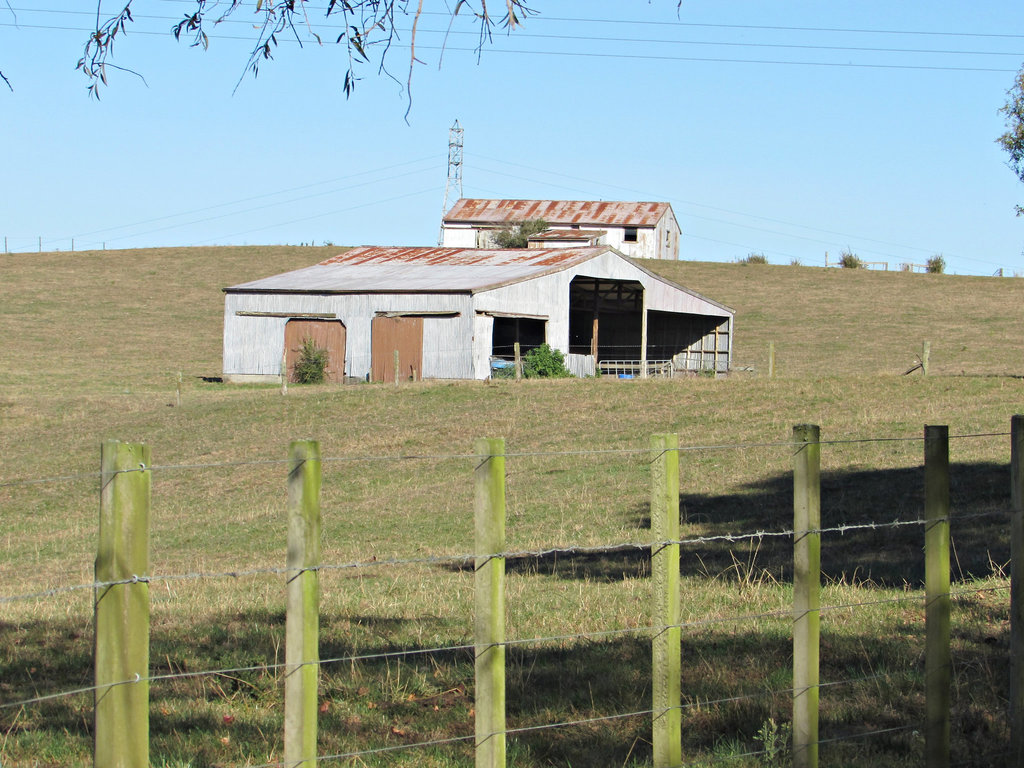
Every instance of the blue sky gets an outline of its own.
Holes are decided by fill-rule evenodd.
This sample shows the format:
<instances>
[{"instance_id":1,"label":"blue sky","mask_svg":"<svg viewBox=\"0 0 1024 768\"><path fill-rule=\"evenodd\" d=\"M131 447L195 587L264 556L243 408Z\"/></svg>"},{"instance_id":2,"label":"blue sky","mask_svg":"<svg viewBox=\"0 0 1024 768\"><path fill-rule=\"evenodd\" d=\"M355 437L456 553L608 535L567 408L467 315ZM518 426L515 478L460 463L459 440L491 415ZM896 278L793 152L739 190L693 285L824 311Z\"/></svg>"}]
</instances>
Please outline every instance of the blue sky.
<instances>
[{"instance_id":1,"label":"blue sky","mask_svg":"<svg viewBox=\"0 0 1024 768\"><path fill-rule=\"evenodd\" d=\"M1007 167L995 140L1004 128L999 109L1024 59L1024 10L1019 2L730 2L657 0L533 0L539 14L511 35L498 34L478 59L473 51L476 30L468 19L455 23L439 68L446 5L440 0L424 0L410 110L405 88L367 66L350 100L341 91L346 60L340 47L283 42L256 79L244 74L252 22L244 10L216 29L206 52L174 41L168 29L190 6L187 0L134 0L135 22L118 42L113 62L145 77L113 71L99 101L87 98L85 78L74 69L96 13L92 0L10 0L10 9L0 4L0 67L15 89L0 93L4 146L0 232L11 252L43 250L183 245L301 243L430 245L436 243L447 177L448 129L457 118L464 130L464 196L570 199L667 200L681 221L683 259L728 262L761 251L774 263L816 265L848 248L868 261L921 263L939 252L959 274L1024 273L1024 218L1014 217L1014 205L1024 201L1024 187ZM408 68L407 31L388 59L391 70L403 84ZM319 23L322 38L333 39L339 31Z\"/></svg>"}]
</instances>

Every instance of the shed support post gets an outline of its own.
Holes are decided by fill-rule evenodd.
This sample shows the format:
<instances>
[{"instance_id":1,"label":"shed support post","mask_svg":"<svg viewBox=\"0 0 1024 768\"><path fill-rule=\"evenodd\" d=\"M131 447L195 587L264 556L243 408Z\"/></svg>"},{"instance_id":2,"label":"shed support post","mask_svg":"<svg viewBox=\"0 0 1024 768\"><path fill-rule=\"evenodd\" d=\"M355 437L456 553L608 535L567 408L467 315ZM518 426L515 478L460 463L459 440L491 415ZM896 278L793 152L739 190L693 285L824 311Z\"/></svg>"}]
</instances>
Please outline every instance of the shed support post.
<instances>
[{"instance_id":1,"label":"shed support post","mask_svg":"<svg viewBox=\"0 0 1024 768\"><path fill-rule=\"evenodd\" d=\"M647 353L648 320L646 308L646 293L641 293L641 323L640 356L641 378L648 378Z\"/></svg>"}]
</instances>

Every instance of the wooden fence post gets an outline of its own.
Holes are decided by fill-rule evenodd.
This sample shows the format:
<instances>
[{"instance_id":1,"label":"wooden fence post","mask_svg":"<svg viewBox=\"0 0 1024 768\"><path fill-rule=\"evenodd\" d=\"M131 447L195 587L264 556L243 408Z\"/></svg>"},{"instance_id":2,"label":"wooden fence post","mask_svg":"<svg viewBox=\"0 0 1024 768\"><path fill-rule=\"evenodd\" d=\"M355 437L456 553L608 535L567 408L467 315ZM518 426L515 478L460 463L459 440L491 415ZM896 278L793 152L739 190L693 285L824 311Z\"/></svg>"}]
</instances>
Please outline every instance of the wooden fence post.
<instances>
[{"instance_id":1,"label":"wooden fence post","mask_svg":"<svg viewBox=\"0 0 1024 768\"><path fill-rule=\"evenodd\" d=\"M520 343L517 340L514 344L514 364L515 380L521 380L523 376L523 360L522 360Z\"/></svg>"},{"instance_id":2,"label":"wooden fence post","mask_svg":"<svg viewBox=\"0 0 1024 768\"><path fill-rule=\"evenodd\" d=\"M394 383L396 387L399 385L400 379L400 353L398 349L395 349L393 353L394 371Z\"/></svg>"},{"instance_id":3,"label":"wooden fence post","mask_svg":"<svg viewBox=\"0 0 1024 768\"><path fill-rule=\"evenodd\" d=\"M679 467L678 436L674 434L660 434L651 437L651 514L652 544L651 556L654 636L652 640L652 723L653 763L655 768L671 768L681 764L681 630L680 626Z\"/></svg>"},{"instance_id":4,"label":"wooden fence post","mask_svg":"<svg viewBox=\"0 0 1024 768\"><path fill-rule=\"evenodd\" d=\"M1009 721L1011 740L1011 752L1009 764L1018 768L1024 768L1024 415L1013 415L1011 422L1011 498L1012 502L1011 525L1010 647L1011 669L1009 700Z\"/></svg>"},{"instance_id":5,"label":"wooden fence post","mask_svg":"<svg viewBox=\"0 0 1024 768\"><path fill-rule=\"evenodd\" d=\"M929 375L931 345L930 341L923 341L921 360L922 373L925 377Z\"/></svg>"},{"instance_id":6,"label":"wooden fence post","mask_svg":"<svg viewBox=\"0 0 1024 768\"><path fill-rule=\"evenodd\" d=\"M947 768L950 762L951 665L950 642L950 495L948 426L925 426L925 554L926 608L925 688L926 704L926 765L930 768Z\"/></svg>"},{"instance_id":7,"label":"wooden fence post","mask_svg":"<svg viewBox=\"0 0 1024 768\"><path fill-rule=\"evenodd\" d=\"M281 378L281 394L286 396L287 392L288 377L287 354L287 346L286 344L282 351L281 364L280 362Z\"/></svg>"},{"instance_id":8,"label":"wooden fence post","mask_svg":"<svg viewBox=\"0 0 1024 768\"><path fill-rule=\"evenodd\" d=\"M111 440L101 445L101 498L98 551L95 563L96 583L130 582L96 587L94 593L95 648L94 765L106 768L132 768L149 765L149 586L147 580L149 564L149 525L151 492L150 449L148 445L123 443Z\"/></svg>"},{"instance_id":9,"label":"wooden fence post","mask_svg":"<svg viewBox=\"0 0 1024 768\"><path fill-rule=\"evenodd\" d=\"M775 367L775 345L774 341L769 341L768 362L768 378L770 379L774 377Z\"/></svg>"},{"instance_id":10,"label":"wooden fence post","mask_svg":"<svg viewBox=\"0 0 1024 768\"><path fill-rule=\"evenodd\" d=\"M319 442L314 441L295 441L290 445L288 488L287 566L284 760L287 767L314 768L317 762L317 733L319 662L319 582L317 569L320 565L320 511L321 463Z\"/></svg>"},{"instance_id":11,"label":"wooden fence post","mask_svg":"<svg viewBox=\"0 0 1024 768\"><path fill-rule=\"evenodd\" d=\"M815 768L818 764L820 609L820 428L816 425L804 424L793 426L793 442L802 443L794 455L794 577L793 674L793 763L796 768Z\"/></svg>"},{"instance_id":12,"label":"wooden fence post","mask_svg":"<svg viewBox=\"0 0 1024 768\"><path fill-rule=\"evenodd\" d=\"M505 550L505 448L504 439L477 439L474 448L479 460L475 470L474 493L475 547L476 551L474 596L475 604L475 764L477 768L504 768L506 757L505 654L505 597L504 592L505 558L497 555Z\"/></svg>"}]
</instances>

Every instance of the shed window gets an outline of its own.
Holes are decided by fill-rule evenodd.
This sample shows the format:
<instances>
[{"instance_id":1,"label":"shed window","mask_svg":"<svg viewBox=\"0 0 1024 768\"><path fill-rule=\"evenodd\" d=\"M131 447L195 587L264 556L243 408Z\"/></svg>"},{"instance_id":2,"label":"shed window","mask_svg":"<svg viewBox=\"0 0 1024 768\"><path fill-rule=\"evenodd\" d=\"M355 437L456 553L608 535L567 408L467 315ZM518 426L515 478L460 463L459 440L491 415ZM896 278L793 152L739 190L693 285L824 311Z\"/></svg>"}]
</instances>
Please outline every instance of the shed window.
<instances>
[{"instance_id":1,"label":"shed window","mask_svg":"<svg viewBox=\"0 0 1024 768\"><path fill-rule=\"evenodd\" d=\"M636 227L624 227L624 242L638 242L638 231Z\"/></svg>"}]
</instances>

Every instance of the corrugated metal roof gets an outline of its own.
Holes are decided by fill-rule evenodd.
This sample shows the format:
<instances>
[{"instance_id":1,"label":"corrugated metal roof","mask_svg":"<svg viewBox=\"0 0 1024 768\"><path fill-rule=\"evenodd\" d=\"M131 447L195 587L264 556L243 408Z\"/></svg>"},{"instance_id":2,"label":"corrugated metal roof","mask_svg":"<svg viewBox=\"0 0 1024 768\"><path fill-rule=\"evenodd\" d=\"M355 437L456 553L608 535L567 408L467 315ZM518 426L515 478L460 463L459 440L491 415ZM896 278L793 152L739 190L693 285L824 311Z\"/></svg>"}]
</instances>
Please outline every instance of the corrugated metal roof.
<instances>
[{"instance_id":1,"label":"corrugated metal roof","mask_svg":"<svg viewBox=\"0 0 1024 768\"><path fill-rule=\"evenodd\" d=\"M671 206L665 202L576 201L471 199L464 198L457 201L444 218L444 223L458 223L503 225L526 220L541 219L556 225L623 226L654 227Z\"/></svg>"},{"instance_id":2,"label":"corrugated metal roof","mask_svg":"<svg viewBox=\"0 0 1024 768\"><path fill-rule=\"evenodd\" d=\"M330 258L313 266L226 288L228 292L468 292L534 277L587 261L608 250L607 246L513 250L456 248L362 246Z\"/></svg>"}]
</instances>

